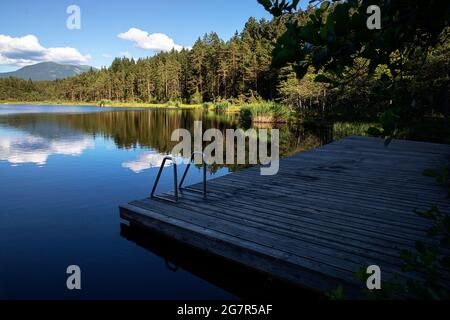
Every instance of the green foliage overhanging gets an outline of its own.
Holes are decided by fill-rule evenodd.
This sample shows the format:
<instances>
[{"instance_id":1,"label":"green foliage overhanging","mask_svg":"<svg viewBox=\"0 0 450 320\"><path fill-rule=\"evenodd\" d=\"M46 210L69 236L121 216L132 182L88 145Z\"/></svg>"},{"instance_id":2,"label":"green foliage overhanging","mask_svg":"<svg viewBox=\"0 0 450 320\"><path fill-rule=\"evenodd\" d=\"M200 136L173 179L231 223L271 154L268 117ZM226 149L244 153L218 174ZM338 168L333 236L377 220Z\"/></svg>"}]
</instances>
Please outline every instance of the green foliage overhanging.
<instances>
[{"instance_id":1,"label":"green foliage overhanging","mask_svg":"<svg viewBox=\"0 0 450 320\"><path fill-rule=\"evenodd\" d=\"M258 0L265 8L275 16L287 19L286 30L278 40L273 53L273 66L279 68L288 65L293 66L298 78L302 78L312 70L316 74L315 81L325 83L332 88L341 88L341 96L350 95L349 107L359 103L358 99L363 94L348 94L355 90L365 91L367 87L373 92L372 99L362 99L372 105L364 105L364 112L376 107L382 115L380 119L383 126L382 130L372 130L372 134L383 135L389 140L405 131L409 122L436 110L448 117L449 113L448 100L449 82L448 43L448 33L450 2L443 0L424 1L420 0L400 1L381 0L365 1L359 0L337 1L311 0L310 5L305 11L307 15L298 15L298 1L276 0ZM368 5L378 5L381 13L381 29L370 30L367 26L367 19L371 16L367 12ZM440 60L441 71L429 67Z\"/></svg>"}]
</instances>

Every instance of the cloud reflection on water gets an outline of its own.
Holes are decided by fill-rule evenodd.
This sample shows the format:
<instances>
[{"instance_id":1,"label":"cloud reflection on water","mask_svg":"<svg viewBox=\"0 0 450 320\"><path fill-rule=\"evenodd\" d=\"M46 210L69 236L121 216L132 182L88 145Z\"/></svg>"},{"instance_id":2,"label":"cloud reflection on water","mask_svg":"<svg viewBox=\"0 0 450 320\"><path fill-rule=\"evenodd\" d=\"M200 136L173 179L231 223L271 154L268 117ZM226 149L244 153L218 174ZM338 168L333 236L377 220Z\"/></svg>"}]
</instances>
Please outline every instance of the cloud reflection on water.
<instances>
[{"instance_id":1,"label":"cloud reflection on water","mask_svg":"<svg viewBox=\"0 0 450 320\"><path fill-rule=\"evenodd\" d=\"M19 132L10 132L6 131L1 133L0 140L0 161L6 161L13 165L32 163L41 166L47 163L49 156L54 155L59 155L80 156L85 150L94 146L94 141L92 138L85 136L73 136L65 138L64 137L51 139Z\"/></svg>"},{"instance_id":2,"label":"cloud reflection on water","mask_svg":"<svg viewBox=\"0 0 450 320\"><path fill-rule=\"evenodd\" d=\"M173 155L166 155L158 153L154 151L149 151L151 152L146 152L139 155L137 160L125 162L122 165L123 168L127 168L131 170L136 173L139 173L145 170L156 167L160 167L163 161L164 157ZM177 164L181 163L185 160L181 157L174 157ZM172 165L172 161L166 161L165 167Z\"/></svg>"}]
</instances>

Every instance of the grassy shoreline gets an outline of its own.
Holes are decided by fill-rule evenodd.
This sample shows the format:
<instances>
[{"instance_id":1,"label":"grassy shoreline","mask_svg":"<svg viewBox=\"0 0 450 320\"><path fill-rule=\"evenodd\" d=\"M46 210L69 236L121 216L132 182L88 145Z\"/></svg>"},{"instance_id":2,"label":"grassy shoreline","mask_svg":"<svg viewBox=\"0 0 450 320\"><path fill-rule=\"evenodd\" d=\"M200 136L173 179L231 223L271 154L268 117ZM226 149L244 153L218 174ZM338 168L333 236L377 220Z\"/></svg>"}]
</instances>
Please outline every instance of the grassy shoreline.
<instances>
[{"instance_id":1,"label":"grassy shoreline","mask_svg":"<svg viewBox=\"0 0 450 320\"><path fill-rule=\"evenodd\" d=\"M166 109L193 110L197 110L201 109L211 111L216 111L213 103L212 102L209 108L205 108L204 104L184 104L164 103L155 104L155 103L127 102L114 102L114 101L103 106L100 106L98 102L60 101L0 101L0 105L5 105L9 104L14 105L40 105L63 106L86 106L95 107L118 108L143 108ZM222 110L221 112L228 113L235 113L240 112L241 106L230 106L226 110Z\"/></svg>"},{"instance_id":2,"label":"grassy shoreline","mask_svg":"<svg viewBox=\"0 0 450 320\"><path fill-rule=\"evenodd\" d=\"M201 104L190 105L188 104L182 104L178 106L172 106L166 103L157 104L149 103L127 102L112 102L104 107L109 107L144 108L168 108L191 109L195 109L202 108ZM97 102L90 102L68 101L0 101L0 104L4 105L8 104L17 105L23 104L24 105L41 105L64 106L89 106L100 107Z\"/></svg>"}]
</instances>

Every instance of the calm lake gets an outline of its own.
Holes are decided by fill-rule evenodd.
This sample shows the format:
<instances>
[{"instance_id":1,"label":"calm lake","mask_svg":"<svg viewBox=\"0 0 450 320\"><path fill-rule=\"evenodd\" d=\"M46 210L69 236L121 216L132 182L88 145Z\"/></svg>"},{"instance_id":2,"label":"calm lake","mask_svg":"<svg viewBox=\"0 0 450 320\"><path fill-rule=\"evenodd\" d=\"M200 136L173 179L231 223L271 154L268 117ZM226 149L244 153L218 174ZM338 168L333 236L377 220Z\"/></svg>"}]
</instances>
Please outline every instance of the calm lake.
<instances>
[{"instance_id":1,"label":"calm lake","mask_svg":"<svg viewBox=\"0 0 450 320\"><path fill-rule=\"evenodd\" d=\"M243 127L237 115L218 114L202 111L122 109L113 108L0 105L0 299L226 299L246 296L255 281L246 276L243 270L234 271L233 266L203 258L197 253L187 251L158 237L148 237L125 227L120 220L118 205L149 195L163 156L169 153L176 143L169 140L174 129L183 128L193 131L194 121L203 120L203 129L212 128L224 129ZM280 153L286 155L318 146L331 140L331 135L320 130L286 127L280 127ZM69 291L66 287L66 267L74 264L80 266L82 273L82 291ZM172 189L172 171L165 169L159 185L159 193ZM208 178L218 177L241 167L215 166L208 171ZM187 184L201 181L201 169L193 167L187 179ZM227 276L236 280L237 275L241 276L236 287L224 280Z\"/></svg>"}]
</instances>

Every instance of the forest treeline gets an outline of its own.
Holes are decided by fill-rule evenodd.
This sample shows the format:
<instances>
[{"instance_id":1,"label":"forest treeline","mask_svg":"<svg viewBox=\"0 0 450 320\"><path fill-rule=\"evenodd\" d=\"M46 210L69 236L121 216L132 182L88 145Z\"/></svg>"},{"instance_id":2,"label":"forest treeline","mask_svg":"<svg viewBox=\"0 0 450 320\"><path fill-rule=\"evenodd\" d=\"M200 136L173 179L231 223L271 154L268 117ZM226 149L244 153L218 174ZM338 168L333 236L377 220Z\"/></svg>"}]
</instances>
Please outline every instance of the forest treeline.
<instances>
[{"instance_id":1,"label":"forest treeline","mask_svg":"<svg viewBox=\"0 0 450 320\"><path fill-rule=\"evenodd\" d=\"M373 119L386 108L386 98L379 93L386 89L384 79L388 73L381 67L373 74L367 73L368 63L364 58L355 59L354 65L346 70L345 76L332 86L314 81L315 77L314 72L309 72L300 80L291 66L274 67L273 52L277 42L286 31L286 21L293 17L281 16L270 20L250 18L241 32L224 42L215 32L209 33L198 39L190 50L186 49L179 51L161 52L153 56L136 60L123 57L115 59L109 67L97 71L93 70L71 78L52 81L40 81L22 80L14 78L0 79L0 101L44 101L97 102L104 99L116 102L173 103L199 104L206 102L223 102L238 105L266 100L279 102L293 111L311 110L323 114L332 111L338 115L346 114L352 117ZM445 40L442 44L432 50L425 61L408 61L404 66L404 80L412 95L418 96L414 104L429 113L449 114L448 106L449 52L449 41ZM314 9L310 8L304 11L300 10L294 16L300 26L304 23Z\"/></svg>"},{"instance_id":2,"label":"forest treeline","mask_svg":"<svg viewBox=\"0 0 450 320\"><path fill-rule=\"evenodd\" d=\"M161 52L151 57L138 59L124 57L115 59L110 67L97 71L93 70L75 77L53 81L22 81L18 79L5 79L0 81L0 100L13 99L30 101L43 100L64 100L90 102L105 99L120 101L159 103L179 101L185 103L197 103L227 99L245 99L251 96L273 99L276 97L276 87L279 82L279 71L271 68L271 55L274 43L284 30L284 24L250 18L241 33L237 33L228 41L224 41L214 32L206 34L195 42L191 50L185 49L179 51Z\"/></svg>"}]
</instances>

